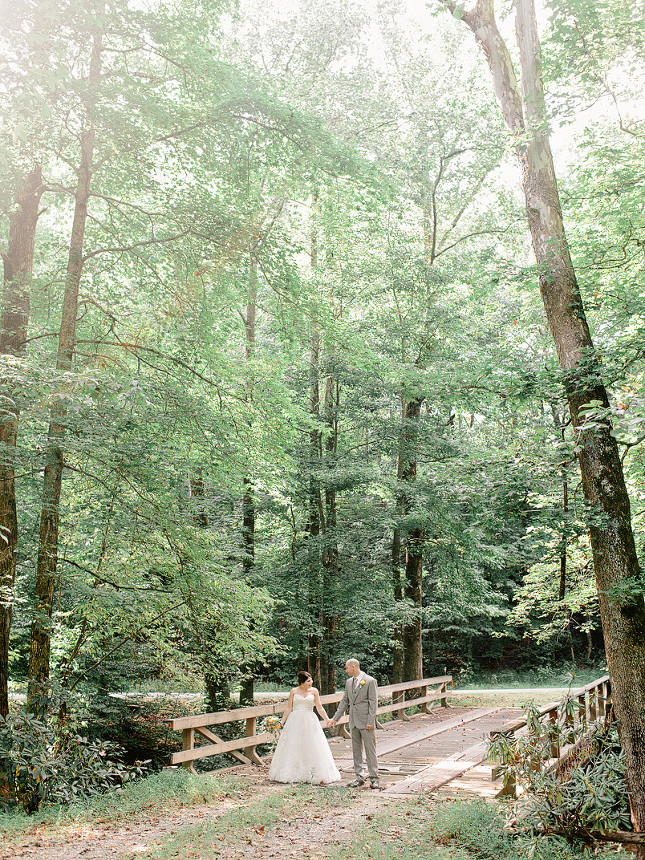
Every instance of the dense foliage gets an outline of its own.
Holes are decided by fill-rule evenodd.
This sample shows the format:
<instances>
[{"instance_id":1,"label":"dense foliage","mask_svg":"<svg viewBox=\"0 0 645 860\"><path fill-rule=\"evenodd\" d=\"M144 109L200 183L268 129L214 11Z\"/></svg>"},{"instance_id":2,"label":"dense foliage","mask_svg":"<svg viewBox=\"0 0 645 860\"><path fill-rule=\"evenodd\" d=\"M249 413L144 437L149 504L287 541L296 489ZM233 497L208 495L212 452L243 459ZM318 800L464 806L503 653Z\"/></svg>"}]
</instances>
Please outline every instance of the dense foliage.
<instances>
[{"instance_id":1,"label":"dense foliage","mask_svg":"<svg viewBox=\"0 0 645 860\"><path fill-rule=\"evenodd\" d=\"M6 254L26 175L42 171L33 261L28 277L27 338L2 355L2 420L17 422L17 440L2 443L3 465L14 473L18 520L15 581L3 586L3 603L11 606L10 678L20 685L28 676L34 617L51 635L50 671L81 701L109 702L109 693L146 684L172 690L203 690L214 708L251 677L285 685L306 664L326 690L339 683L333 670L354 654L382 680L394 677L405 632L420 625L424 672L469 680L475 672L603 663L602 642L582 500L560 374L543 318L505 131L467 35L447 16L424 19L415 29L399 3L298 0L292 4L140 3L117 0L47 4L21 0L8 6L1 33L0 224ZM643 299L642 121L638 109L642 28L619 3L605 2L590 16L584 3L553 1L545 39L567 224L594 332L609 377L612 421L623 448L639 553L642 549ZM57 451L63 472L56 557L47 610L35 598L47 469ZM59 325L70 298L71 260L80 263L71 354L61 363ZM74 246L82 177L90 159L83 243ZM422 592L415 594L405 566L415 551L421 555ZM6 267L5 303L15 301ZM593 122L583 112L598 99Z\"/></svg>"}]
</instances>

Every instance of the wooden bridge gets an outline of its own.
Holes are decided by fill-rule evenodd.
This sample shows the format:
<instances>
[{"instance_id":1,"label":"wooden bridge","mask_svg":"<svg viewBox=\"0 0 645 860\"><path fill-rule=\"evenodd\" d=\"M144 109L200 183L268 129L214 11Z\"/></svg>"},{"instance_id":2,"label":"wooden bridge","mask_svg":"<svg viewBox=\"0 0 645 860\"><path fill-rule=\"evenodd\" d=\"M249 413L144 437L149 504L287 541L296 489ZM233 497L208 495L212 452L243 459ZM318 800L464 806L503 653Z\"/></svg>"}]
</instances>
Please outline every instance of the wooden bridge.
<instances>
[{"instance_id":1,"label":"wooden bridge","mask_svg":"<svg viewBox=\"0 0 645 860\"><path fill-rule=\"evenodd\" d=\"M489 796L513 793L515 786L497 776L497 768L486 758L490 737L501 732L510 736L527 732L522 709L497 706L475 708L449 704L458 701L458 695L449 689L453 680L449 675L407 683L380 687L378 714L391 713L395 719L377 725L377 749L382 794L401 797L428 792L461 793ZM183 732L183 750L173 755L171 762L192 768L192 761L206 756L227 753L240 762L240 766L265 765L256 748L273 740L272 734L257 730L257 719L285 711L286 701L172 720L172 727ZM609 677L605 677L570 693L577 706L567 719L589 726L604 715L610 692ZM349 782L354 778L350 739L342 727L339 736L330 738L330 746L343 780ZM241 739L226 741L215 734L210 727L241 720L245 721L246 733ZM544 764L545 768L557 768L569 754L571 747L551 749L551 758ZM546 721L555 722L559 702L553 702L541 709L540 716ZM334 704L340 700L342 692L320 697L324 705ZM195 733L211 743L200 746L195 745ZM412 715L405 713L410 707L421 711Z\"/></svg>"}]
</instances>

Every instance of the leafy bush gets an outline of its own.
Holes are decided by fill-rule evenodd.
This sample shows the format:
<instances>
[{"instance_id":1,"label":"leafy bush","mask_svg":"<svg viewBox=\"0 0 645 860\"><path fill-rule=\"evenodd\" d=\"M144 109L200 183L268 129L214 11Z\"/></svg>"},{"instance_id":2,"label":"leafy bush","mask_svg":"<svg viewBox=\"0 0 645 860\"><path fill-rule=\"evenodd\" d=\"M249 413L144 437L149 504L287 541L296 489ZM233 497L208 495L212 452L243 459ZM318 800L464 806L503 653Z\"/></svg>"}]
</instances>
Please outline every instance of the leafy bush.
<instances>
[{"instance_id":1,"label":"leafy bush","mask_svg":"<svg viewBox=\"0 0 645 860\"><path fill-rule=\"evenodd\" d=\"M200 699L186 701L173 696L156 696L152 694L133 694L124 697L104 696L96 697L87 708L87 714L83 720L83 732L92 737L108 739L126 751L128 760L143 759L152 760L155 766L160 767L168 763L171 753L181 749L181 734L171 729L170 721L175 718L204 713L204 702Z\"/></svg>"},{"instance_id":2,"label":"leafy bush","mask_svg":"<svg viewBox=\"0 0 645 860\"><path fill-rule=\"evenodd\" d=\"M59 736L50 725L25 713L0 719L0 802L5 808L20 804L29 813L36 811L43 802L68 803L88 797L122 784L143 774L145 763L139 762L129 768L118 760L121 749L112 743L75 736Z\"/></svg>"},{"instance_id":3,"label":"leafy bush","mask_svg":"<svg viewBox=\"0 0 645 860\"><path fill-rule=\"evenodd\" d=\"M590 738L584 738L585 726L573 726L574 711L578 706L574 699L566 699L560 709L557 723L541 722L538 709L534 706L527 708L527 735L517 737L497 736L490 746L491 759L501 764L500 770L506 777L510 776L525 790L526 798L523 802L525 822L550 830L564 830L574 835L587 836L592 831L604 832L631 828L626 786L624 759L615 723L609 723ZM553 745L560 747L566 744L573 744L572 756L561 771L543 772L539 764L549 759Z\"/></svg>"},{"instance_id":4,"label":"leafy bush","mask_svg":"<svg viewBox=\"0 0 645 860\"><path fill-rule=\"evenodd\" d=\"M434 814L433 837L435 841L446 842L467 850L468 856L474 860L593 860L595 853L580 841L566 839L559 836L528 836L524 834L517 835L506 829L503 810L500 804L482 800L463 802L448 801L439 804ZM613 860L626 855L610 851L602 855L605 860Z\"/></svg>"}]
</instances>

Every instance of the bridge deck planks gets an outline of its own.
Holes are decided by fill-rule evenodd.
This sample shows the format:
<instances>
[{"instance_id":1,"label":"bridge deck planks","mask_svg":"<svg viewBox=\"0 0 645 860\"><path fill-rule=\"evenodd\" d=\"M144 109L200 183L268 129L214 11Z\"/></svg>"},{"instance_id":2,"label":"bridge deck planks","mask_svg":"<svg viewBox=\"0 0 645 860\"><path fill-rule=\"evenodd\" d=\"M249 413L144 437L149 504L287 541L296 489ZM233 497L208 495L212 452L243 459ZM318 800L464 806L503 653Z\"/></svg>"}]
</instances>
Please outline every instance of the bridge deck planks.
<instances>
[{"instance_id":1,"label":"bridge deck planks","mask_svg":"<svg viewBox=\"0 0 645 860\"><path fill-rule=\"evenodd\" d=\"M380 779L384 794L390 796L414 795L424 791L447 790L453 793L453 788L477 794L494 794L496 790L491 781L491 768L481 764L485 754L486 744L492 730L498 729L506 722L522 713L520 709L498 708L461 708L439 709L427 715L418 713L409 721L394 721L384 724L384 730L377 733L377 749L379 757ZM345 777L352 774L351 741L335 737L330 743L338 767Z\"/></svg>"}]
</instances>

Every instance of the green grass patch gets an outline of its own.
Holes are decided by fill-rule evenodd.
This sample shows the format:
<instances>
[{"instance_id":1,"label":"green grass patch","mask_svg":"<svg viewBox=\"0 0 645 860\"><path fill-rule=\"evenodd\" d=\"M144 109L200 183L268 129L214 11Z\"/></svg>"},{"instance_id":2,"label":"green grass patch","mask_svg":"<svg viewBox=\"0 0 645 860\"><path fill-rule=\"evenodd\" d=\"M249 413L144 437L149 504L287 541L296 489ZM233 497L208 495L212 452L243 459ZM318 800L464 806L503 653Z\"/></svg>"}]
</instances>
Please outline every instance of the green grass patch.
<instances>
[{"instance_id":1,"label":"green grass patch","mask_svg":"<svg viewBox=\"0 0 645 860\"><path fill-rule=\"evenodd\" d=\"M164 771L109 792L69 806L51 806L29 817L23 812L0 814L0 831L6 839L23 836L33 831L45 829L50 830L70 824L91 822L99 819L105 822L116 823L130 821L153 811L167 811L195 805L213 803L227 797L235 797L243 793L243 784L232 777L213 777L191 773L182 769L177 771Z\"/></svg>"},{"instance_id":2,"label":"green grass patch","mask_svg":"<svg viewBox=\"0 0 645 860\"><path fill-rule=\"evenodd\" d=\"M505 828L504 808L501 804L483 800L467 801L447 801L439 802L433 811L429 835L434 842L453 846L471 860L591 860L598 856L581 842L571 842L559 837L535 837L527 835L514 835ZM602 852L603 860L620 860L625 857L624 853L611 850Z\"/></svg>"},{"instance_id":3,"label":"green grass patch","mask_svg":"<svg viewBox=\"0 0 645 860\"><path fill-rule=\"evenodd\" d=\"M419 799L394 802L383 807L375 814L364 819L357 828L357 833L349 844L343 843L327 847L326 860L410 860L468 860L469 856L456 845L450 844L445 845L433 840L433 805L426 800Z\"/></svg>"}]
</instances>

